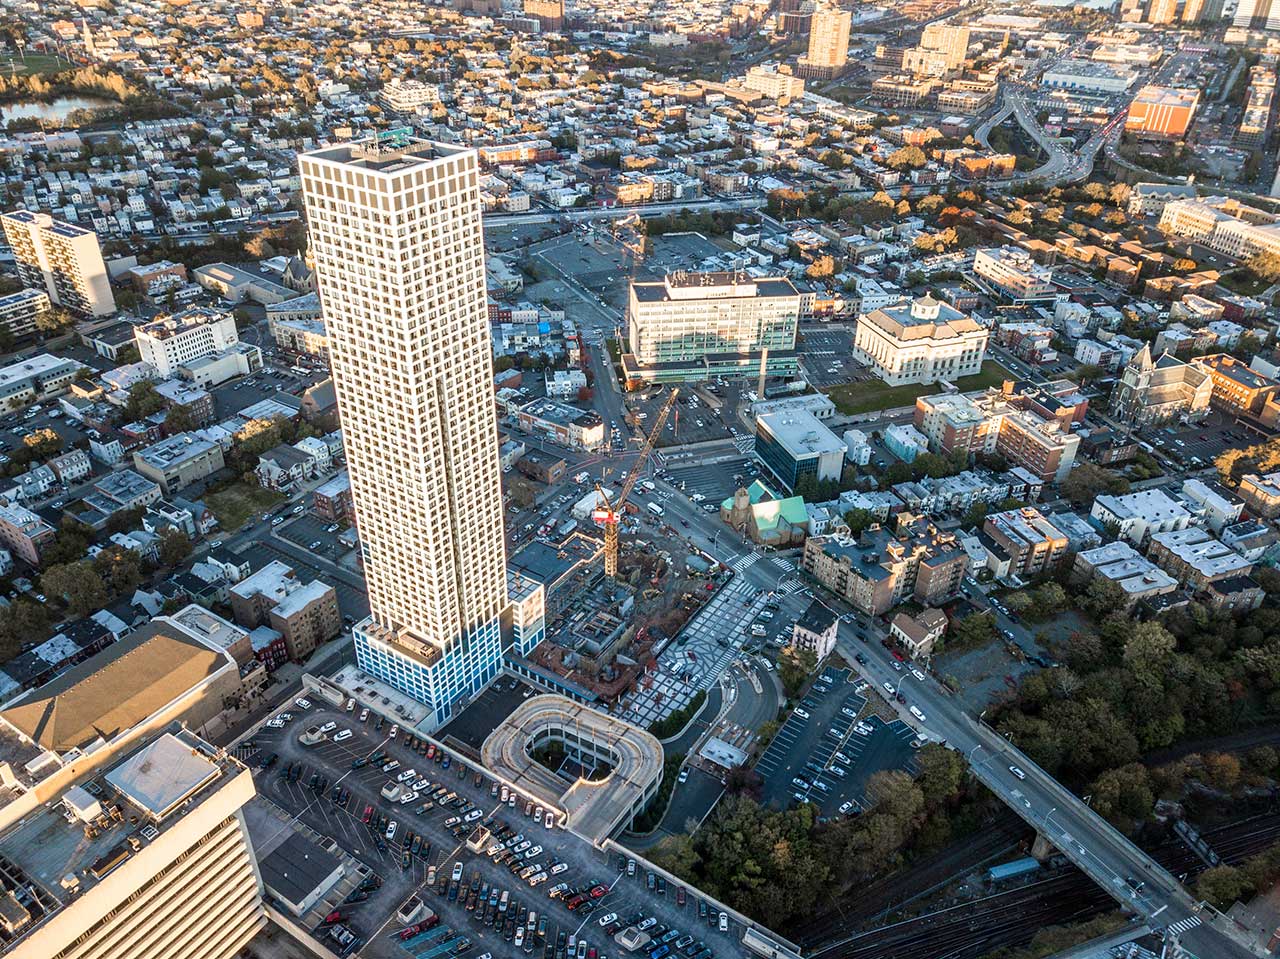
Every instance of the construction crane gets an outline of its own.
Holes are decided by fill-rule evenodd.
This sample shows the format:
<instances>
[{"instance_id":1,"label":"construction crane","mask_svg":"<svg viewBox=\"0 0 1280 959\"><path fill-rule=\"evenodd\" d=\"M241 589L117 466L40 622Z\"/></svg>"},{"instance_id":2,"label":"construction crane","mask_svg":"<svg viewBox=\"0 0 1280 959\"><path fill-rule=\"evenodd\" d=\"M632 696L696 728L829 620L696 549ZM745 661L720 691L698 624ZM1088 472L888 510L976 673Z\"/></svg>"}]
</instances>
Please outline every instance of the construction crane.
<instances>
[{"instance_id":1,"label":"construction crane","mask_svg":"<svg viewBox=\"0 0 1280 959\"><path fill-rule=\"evenodd\" d=\"M610 501L608 494L598 481L595 488L598 495L598 503L592 514L593 520L604 526L604 552L605 574L611 579L617 579L619 549L618 524L628 499L639 477L641 469L655 446L679 392L677 387L671 393L656 416L654 425L645 440L616 501Z\"/></svg>"}]
</instances>

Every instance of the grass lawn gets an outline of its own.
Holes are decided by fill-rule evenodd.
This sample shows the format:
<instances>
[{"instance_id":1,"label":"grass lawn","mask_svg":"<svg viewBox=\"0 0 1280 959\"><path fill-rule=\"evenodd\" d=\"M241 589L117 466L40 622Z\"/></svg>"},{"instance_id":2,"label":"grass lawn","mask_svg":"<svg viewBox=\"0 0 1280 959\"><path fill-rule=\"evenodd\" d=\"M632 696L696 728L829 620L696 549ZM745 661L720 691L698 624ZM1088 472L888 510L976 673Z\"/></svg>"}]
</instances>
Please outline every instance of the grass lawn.
<instances>
[{"instance_id":1,"label":"grass lawn","mask_svg":"<svg viewBox=\"0 0 1280 959\"><path fill-rule=\"evenodd\" d=\"M937 393L942 388L937 384L911 384L899 386L888 386L878 378L834 387L826 391L841 414L848 415L913 405L917 397ZM960 379L956 384L961 391L972 391L1000 385L1005 379L1013 376L1003 367L991 359L984 363L981 373Z\"/></svg>"},{"instance_id":2,"label":"grass lawn","mask_svg":"<svg viewBox=\"0 0 1280 959\"><path fill-rule=\"evenodd\" d=\"M1241 295L1256 297L1266 290L1271 284L1267 281L1250 273L1247 269L1224 274L1219 280L1219 285Z\"/></svg>"},{"instance_id":3,"label":"grass lawn","mask_svg":"<svg viewBox=\"0 0 1280 959\"><path fill-rule=\"evenodd\" d=\"M72 68L72 63L54 56L41 54L28 53L24 59L20 57L0 57L0 72L7 76L11 74L19 76L60 72Z\"/></svg>"},{"instance_id":4,"label":"grass lawn","mask_svg":"<svg viewBox=\"0 0 1280 959\"><path fill-rule=\"evenodd\" d=\"M205 497L205 502L216 517L222 530L227 533L233 532L245 524L251 515L267 511L285 499L282 494L240 482L223 490Z\"/></svg>"}]
</instances>

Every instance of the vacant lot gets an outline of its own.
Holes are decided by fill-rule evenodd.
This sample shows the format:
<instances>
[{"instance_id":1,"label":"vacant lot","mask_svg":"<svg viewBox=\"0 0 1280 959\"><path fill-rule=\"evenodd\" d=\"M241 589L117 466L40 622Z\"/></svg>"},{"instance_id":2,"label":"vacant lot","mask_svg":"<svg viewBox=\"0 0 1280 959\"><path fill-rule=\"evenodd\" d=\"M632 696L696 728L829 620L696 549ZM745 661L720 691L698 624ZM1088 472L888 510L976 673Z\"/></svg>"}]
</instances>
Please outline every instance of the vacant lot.
<instances>
[{"instance_id":1,"label":"vacant lot","mask_svg":"<svg viewBox=\"0 0 1280 959\"><path fill-rule=\"evenodd\" d=\"M846 415L911 406L917 397L941 392L938 384L913 384L891 387L876 378L837 386L826 391L841 413ZM990 360L983 364L983 370L978 374L958 380L956 384L961 391L972 391L1000 385L1002 381L1011 375L999 364Z\"/></svg>"},{"instance_id":2,"label":"vacant lot","mask_svg":"<svg viewBox=\"0 0 1280 959\"><path fill-rule=\"evenodd\" d=\"M206 504L215 515L223 531L229 533L242 527L251 515L269 510L284 499L281 494L242 482L205 497Z\"/></svg>"}]
</instances>

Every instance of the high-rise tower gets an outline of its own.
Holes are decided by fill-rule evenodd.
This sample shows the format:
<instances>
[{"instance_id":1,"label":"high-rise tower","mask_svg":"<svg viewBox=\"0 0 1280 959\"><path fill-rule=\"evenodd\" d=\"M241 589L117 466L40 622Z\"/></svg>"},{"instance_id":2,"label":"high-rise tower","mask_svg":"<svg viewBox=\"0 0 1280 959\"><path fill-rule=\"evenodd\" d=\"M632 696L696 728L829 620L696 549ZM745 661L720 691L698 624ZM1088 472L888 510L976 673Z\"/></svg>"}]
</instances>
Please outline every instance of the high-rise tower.
<instances>
[{"instance_id":1,"label":"high-rise tower","mask_svg":"<svg viewBox=\"0 0 1280 959\"><path fill-rule=\"evenodd\" d=\"M811 22L807 54L799 59L796 73L801 77L819 79L836 77L847 65L852 13L834 6L821 6L814 11Z\"/></svg>"},{"instance_id":2,"label":"high-rise tower","mask_svg":"<svg viewBox=\"0 0 1280 959\"><path fill-rule=\"evenodd\" d=\"M432 707L437 724L499 672L502 649L500 617L508 605L502 497L492 375L477 155L470 149L400 137L323 148L299 157L319 296L330 341L330 353L372 613L354 632L359 667Z\"/></svg>"}]
</instances>

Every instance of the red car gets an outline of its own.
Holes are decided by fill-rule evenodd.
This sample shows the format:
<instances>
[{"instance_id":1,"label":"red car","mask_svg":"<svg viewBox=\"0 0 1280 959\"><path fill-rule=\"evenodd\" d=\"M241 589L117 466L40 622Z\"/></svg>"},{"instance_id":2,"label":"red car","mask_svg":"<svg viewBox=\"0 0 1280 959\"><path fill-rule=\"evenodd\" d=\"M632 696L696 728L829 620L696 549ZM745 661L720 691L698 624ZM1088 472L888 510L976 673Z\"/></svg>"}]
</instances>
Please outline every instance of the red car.
<instances>
[{"instance_id":1,"label":"red car","mask_svg":"<svg viewBox=\"0 0 1280 959\"><path fill-rule=\"evenodd\" d=\"M400 939L403 941L411 938L418 934L421 930L420 924L412 924L400 932Z\"/></svg>"},{"instance_id":2,"label":"red car","mask_svg":"<svg viewBox=\"0 0 1280 959\"><path fill-rule=\"evenodd\" d=\"M373 805L367 805L361 818L363 823L368 824L372 818L373 812Z\"/></svg>"},{"instance_id":3,"label":"red car","mask_svg":"<svg viewBox=\"0 0 1280 959\"><path fill-rule=\"evenodd\" d=\"M891 649L891 654L894 658L900 662L905 662L905 657L903 653L896 649Z\"/></svg>"},{"instance_id":4,"label":"red car","mask_svg":"<svg viewBox=\"0 0 1280 959\"><path fill-rule=\"evenodd\" d=\"M585 902L587 897L579 894L566 902L566 908L571 912L575 910L584 902Z\"/></svg>"},{"instance_id":5,"label":"red car","mask_svg":"<svg viewBox=\"0 0 1280 959\"><path fill-rule=\"evenodd\" d=\"M429 761L435 758L436 748L434 744L429 744L427 748L426 757Z\"/></svg>"},{"instance_id":6,"label":"red car","mask_svg":"<svg viewBox=\"0 0 1280 959\"><path fill-rule=\"evenodd\" d=\"M598 899L606 895L609 890L605 885L597 885L592 887L589 893L591 898Z\"/></svg>"},{"instance_id":7,"label":"red car","mask_svg":"<svg viewBox=\"0 0 1280 959\"><path fill-rule=\"evenodd\" d=\"M677 887L676 896L678 906L683 907L686 902L686 891L684 887Z\"/></svg>"},{"instance_id":8,"label":"red car","mask_svg":"<svg viewBox=\"0 0 1280 959\"><path fill-rule=\"evenodd\" d=\"M347 917L338 910L334 910L327 915L323 921L323 925L331 925L342 921Z\"/></svg>"}]
</instances>

